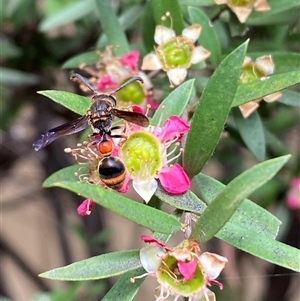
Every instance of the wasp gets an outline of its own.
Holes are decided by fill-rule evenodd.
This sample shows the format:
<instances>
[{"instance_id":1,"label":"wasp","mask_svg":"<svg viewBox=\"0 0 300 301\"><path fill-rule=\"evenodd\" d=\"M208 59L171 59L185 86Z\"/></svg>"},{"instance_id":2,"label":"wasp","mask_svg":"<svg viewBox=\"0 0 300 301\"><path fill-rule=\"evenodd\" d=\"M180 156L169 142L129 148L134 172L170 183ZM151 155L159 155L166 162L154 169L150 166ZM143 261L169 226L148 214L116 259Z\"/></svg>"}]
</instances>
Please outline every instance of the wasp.
<instances>
[{"instance_id":1,"label":"wasp","mask_svg":"<svg viewBox=\"0 0 300 301\"><path fill-rule=\"evenodd\" d=\"M107 186L113 189L120 189L124 182L126 173L124 164L119 158L110 156L113 150L113 141L107 137L122 137L122 135L112 135L111 131L120 127L111 127L115 116L119 118L146 128L149 124L149 121L147 117L141 113L121 110L116 108L117 103L116 98L112 95L125 87L135 81L143 82L142 78L138 77L133 77L124 83L114 91L109 94L101 93L97 93L86 79L79 74L75 73L71 76L71 80L78 79L95 94L92 98L92 102L86 114L72 121L51 129L44 133L33 143L33 147L36 152L50 144L58 138L62 136L69 135L79 132L85 129L89 126L92 128L92 136L100 135L100 139L96 143L97 149L102 157L98 165L99 176L102 182Z\"/></svg>"}]
</instances>

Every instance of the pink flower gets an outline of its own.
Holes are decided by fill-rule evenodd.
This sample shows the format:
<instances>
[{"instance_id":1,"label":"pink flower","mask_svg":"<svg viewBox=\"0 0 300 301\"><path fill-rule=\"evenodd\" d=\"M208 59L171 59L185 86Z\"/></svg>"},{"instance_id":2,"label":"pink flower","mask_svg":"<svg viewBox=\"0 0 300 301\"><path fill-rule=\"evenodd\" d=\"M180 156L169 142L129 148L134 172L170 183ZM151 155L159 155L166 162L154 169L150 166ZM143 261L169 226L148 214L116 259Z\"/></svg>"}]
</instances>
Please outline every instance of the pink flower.
<instances>
[{"instance_id":1,"label":"pink flower","mask_svg":"<svg viewBox=\"0 0 300 301\"><path fill-rule=\"evenodd\" d=\"M78 214L82 216L90 215L91 213L91 209L93 208L94 204L94 202L93 201L89 199L85 199L78 207L77 210Z\"/></svg>"},{"instance_id":2,"label":"pink flower","mask_svg":"<svg viewBox=\"0 0 300 301\"><path fill-rule=\"evenodd\" d=\"M97 84L97 90L100 91L104 92L107 91L111 91L115 90L118 86L118 84L112 81L111 77L108 75L104 75L104 76L100 78Z\"/></svg>"},{"instance_id":3,"label":"pink flower","mask_svg":"<svg viewBox=\"0 0 300 301\"><path fill-rule=\"evenodd\" d=\"M293 178L290 184L290 188L287 194L286 202L288 207L293 210L300 209L300 177L297 177Z\"/></svg>"},{"instance_id":4,"label":"pink flower","mask_svg":"<svg viewBox=\"0 0 300 301\"><path fill-rule=\"evenodd\" d=\"M136 50L132 50L132 51L120 57L120 60L123 66L128 67L131 71L135 72L137 70L139 57L139 52Z\"/></svg>"},{"instance_id":5,"label":"pink flower","mask_svg":"<svg viewBox=\"0 0 300 301\"><path fill-rule=\"evenodd\" d=\"M216 279L224 268L228 259L217 254L207 252L201 253L199 244L194 239L187 239L177 246L173 248L169 248L161 242L149 236L142 236L141 239L150 244L140 250L140 259L143 266L147 273L130 280L134 282L136 278L140 278L149 275L155 277L160 284L157 290L156 299L161 301L168 300L177 300L181 297L186 297L189 301L200 300L215 300L215 294L206 287L213 284L218 285L221 290L224 286Z\"/></svg>"},{"instance_id":6,"label":"pink flower","mask_svg":"<svg viewBox=\"0 0 300 301\"><path fill-rule=\"evenodd\" d=\"M180 155L183 150L181 148L175 156L171 157L175 152L183 135L189 131L189 124L178 116L170 116L162 127L156 126L150 126L146 129L136 125L128 125L126 135L127 139L120 149L119 155L125 165L128 175L133 182L133 187L140 196L147 202L151 199L156 190L158 185L156 179L158 179L163 187L168 193L175 194L180 194L186 192L190 186L190 181L183 168L178 164L169 166L169 163L173 161ZM169 147L175 143L175 147L172 152L168 152ZM123 186L122 190L127 190L127 186ZM128 186L129 181L125 184Z\"/></svg>"}]
</instances>

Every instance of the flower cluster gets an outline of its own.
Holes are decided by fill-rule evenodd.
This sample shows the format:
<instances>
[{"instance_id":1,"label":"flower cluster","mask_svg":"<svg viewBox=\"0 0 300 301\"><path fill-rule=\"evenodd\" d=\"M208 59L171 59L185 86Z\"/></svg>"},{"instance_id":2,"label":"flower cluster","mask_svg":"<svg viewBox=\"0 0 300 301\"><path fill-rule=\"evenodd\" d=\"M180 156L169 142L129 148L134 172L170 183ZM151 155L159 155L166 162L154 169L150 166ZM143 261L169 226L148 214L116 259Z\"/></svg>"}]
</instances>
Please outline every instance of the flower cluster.
<instances>
[{"instance_id":1,"label":"flower cluster","mask_svg":"<svg viewBox=\"0 0 300 301\"><path fill-rule=\"evenodd\" d=\"M151 53L145 56L141 68L143 70L158 70L162 69L166 72L172 86L181 84L187 76L187 70L192 64L196 64L202 62L210 56L210 52L202 47L200 46L194 46L200 35L202 27L198 24L194 24L182 31L182 35L177 36L174 30L160 25L156 26L154 38L155 42L159 45L155 49L155 53Z\"/></svg>"},{"instance_id":2,"label":"flower cluster","mask_svg":"<svg viewBox=\"0 0 300 301\"><path fill-rule=\"evenodd\" d=\"M265 77L274 73L274 64L271 55L266 55L257 58L254 63L249 57L245 57L241 72L240 81L242 83L248 83L257 79L263 80ZM262 98L251 101L240 106L238 106L244 118L248 117L259 107L259 103L262 99L267 102L273 102L277 100L281 97L281 92L276 92L271 94L267 95Z\"/></svg>"},{"instance_id":3,"label":"flower cluster","mask_svg":"<svg viewBox=\"0 0 300 301\"><path fill-rule=\"evenodd\" d=\"M127 53L120 57L116 57L113 55L111 47L107 47L105 52L101 53L99 51L99 61L94 68L84 65L84 64L79 67L90 75L89 82L95 90L106 93L110 93L119 87L131 77L138 76L142 78L144 82L144 85L140 85L137 81L132 83L116 93L117 98L119 103L124 104L137 104L141 106L148 104L155 108L158 102L153 99L153 86L148 76L143 72L138 69L139 53L137 50L132 50L131 52ZM82 86L80 87L85 91L87 91L86 87Z\"/></svg>"},{"instance_id":4,"label":"flower cluster","mask_svg":"<svg viewBox=\"0 0 300 301\"><path fill-rule=\"evenodd\" d=\"M260 12L264 12L270 10L270 8L266 0L214 0L216 4L220 5L225 4L232 10L237 17L241 23L245 23L247 19L251 13L253 9Z\"/></svg>"},{"instance_id":5,"label":"flower cluster","mask_svg":"<svg viewBox=\"0 0 300 301\"><path fill-rule=\"evenodd\" d=\"M150 244L140 250L140 258L142 265L147 272L146 274L130 279L133 283L135 279L149 275L155 277L160 285L156 288L157 295L155 296L157 301L170 300L176 301L181 297L186 297L190 301L200 301L215 300L215 294L206 287L214 284L218 285L221 290L224 286L216 280L228 260L224 257L217 254L207 252L201 253L199 244L194 240L188 239L184 240L181 244L176 247L171 249L159 241L149 236L142 236L141 239Z\"/></svg>"},{"instance_id":6,"label":"flower cluster","mask_svg":"<svg viewBox=\"0 0 300 301\"><path fill-rule=\"evenodd\" d=\"M79 143L75 149L66 148L65 152L72 154L78 163L86 165L88 168L77 173L79 180L103 187L110 187L122 193L128 192L129 187L129 183L132 179L134 190L147 202L151 199L157 188L159 180L163 188L168 192L172 194L180 194L186 192L190 186L190 181L183 168L178 164L168 165L173 161L180 156L183 150L179 148L179 142L184 134L189 131L189 126L187 122L176 116L170 116L160 128L160 125L145 128L135 124L123 121L123 125L121 129L117 129L122 135L123 139L109 138L113 145L113 150L109 158L114 158L124 166L125 172L124 177L120 181L120 186L108 186L99 173L102 162L107 159L101 153L98 148L98 141L102 141L99 135L92 137L92 140ZM135 111L141 112L140 107L134 106L131 108ZM173 145L172 151L169 151Z\"/></svg>"}]
</instances>

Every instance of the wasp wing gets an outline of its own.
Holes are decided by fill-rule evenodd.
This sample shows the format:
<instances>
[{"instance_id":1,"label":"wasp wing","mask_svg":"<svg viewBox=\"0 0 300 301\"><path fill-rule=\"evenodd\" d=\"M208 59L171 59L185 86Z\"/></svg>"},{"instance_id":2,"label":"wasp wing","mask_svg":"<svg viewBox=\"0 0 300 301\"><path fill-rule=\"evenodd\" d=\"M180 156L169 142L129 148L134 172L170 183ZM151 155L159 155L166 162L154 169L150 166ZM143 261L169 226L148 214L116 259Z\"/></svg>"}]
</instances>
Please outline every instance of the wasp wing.
<instances>
[{"instance_id":1,"label":"wasp wing","mask_svg":"<svg viewBox=\"0 0 300 301\"><path fill-rule=\"evenodd\" d=\"M132 123L139 125L143 127L147 127L149 124L149 120L146 116L141 113L136 112L126 111L116 109L112 109L111 111L113 115L117 117L125 120Z\"/></svg>"},{"instance_id":2,"label":"wasp wing","mask_svg":"<svg viewBox=\"0 0 300 301\"><path fill-rule=\"evenodd\" d=\"M70 135L78 132L83 130L88 127L88 116L84 115L72 121L59 126L52 129L44 133L33 143L33 147L35 151L38 151L51 143L61 136Z\"/></svg>"}]
</instances>

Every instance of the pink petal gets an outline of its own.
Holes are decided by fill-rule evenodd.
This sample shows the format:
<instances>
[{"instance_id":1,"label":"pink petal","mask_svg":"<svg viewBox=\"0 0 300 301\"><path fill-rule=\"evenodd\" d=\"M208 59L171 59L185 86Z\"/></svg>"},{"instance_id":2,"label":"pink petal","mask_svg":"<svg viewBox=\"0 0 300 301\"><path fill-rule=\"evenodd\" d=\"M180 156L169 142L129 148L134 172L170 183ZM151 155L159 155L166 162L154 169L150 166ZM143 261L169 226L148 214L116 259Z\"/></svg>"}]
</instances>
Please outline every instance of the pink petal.
<instances>
[{"instance_id":1,"label":"pink petal","mask_svg":"<svg viewBox=\"0 0 300 301\"><path fill-rule=\"evenodd\" d=\"M189 189L190 185L190 181L188 177L183 168L178 164L176 164L171 167L164 167L159 174L159 179L161 183L161 184L166 191L172 194L180 194L185 192Z\"/></svg>"},{"instance_id":2,"label":"pink petal","mask_svg":"<svg viewBox=\"0 0 300 301\"><path fill-rule=\"evenodd\" d=\"M120 57L120 60L123 66L128 67L132 71L136 71L138 66L139 55L139 51L135 50L132 50L132 51Z\"/></svg>"},{"instance_id":3,"label":"pink petal","mask_svg":"<svg viewBox=\"0 0 300 301\"><path fill-rule=\"evenodd\" d=\"M132 105L131 108L133 112L142 113L140 114L145 114L145 113L142 107L136 105Z\"/></svg>"},{"instance_id":4,"label":"pink petal","mask_svg":"<svg viewBox=\"0 0 300 301\"><path fill-rule=\"evenodd\" d=\"M296 177L294 178L293 178L290 184L290 187L299 189L300 191L300 177Z\"/></svg>"},{"instance_id":5,"label":"pink petal","mask_svg":"<svg viewBox=\"0 0 300 301\"><path fill-rule=\"evenodd\" d=\"M170 116L163 125L160 133L158 137L158 139L162 142L168 141L178 137L178 138L189 131L190 127L188 123L186 121L179 117L174 115L175 116Z\"/></svg>"},{"instance_id":6,"label":"pink petal","mask_svg":"<svg viewBox=\"0 0 300 301\"><path fill-rule=\"evenodd\" d=\"M108 90L113 90L117 88L117 83L113 82L110 76L109 75L105 75L98 81L97 86L97 90L100 91L104 92Z\"/></svg>"},{"instance_id":7,"label":"pink petal","mask_svg":"<svg viewBox=\"0 0 300 301\"><path fill-rule=\"evenodd\" d=\"M190 262L178 261L178 263L177 263L180 273L184 276L185 280L190 280L194 276L197 266L197 258L195 257L194 256L193 260L189 261Z\"/></svg>"},{"instance_id":8,"label":"pink petal","mask_svg":"<svg viewBox=\"0 0 300 301\"><path fill-rule=\"evenodd\" d=\"M77 211L79 215L83 216L90 215L91 213L91 209L93 208L94 204L93 200L87 199L85 200L78 206Z\"/></svg>"},{"instance_id":9,"label":"pink petal","mask_svg":"<svg viewBox=\"0 0 300 301\"><path fill-rule=\"evenodd\" d=\"M154 238L150 236L146 235L142 235L141 234L140 239L146 243L149 243L150 245L154 245L162 247L166 250L170 251L172 250L168 248L165 244Z\"/></svg>"}]
</instances>

